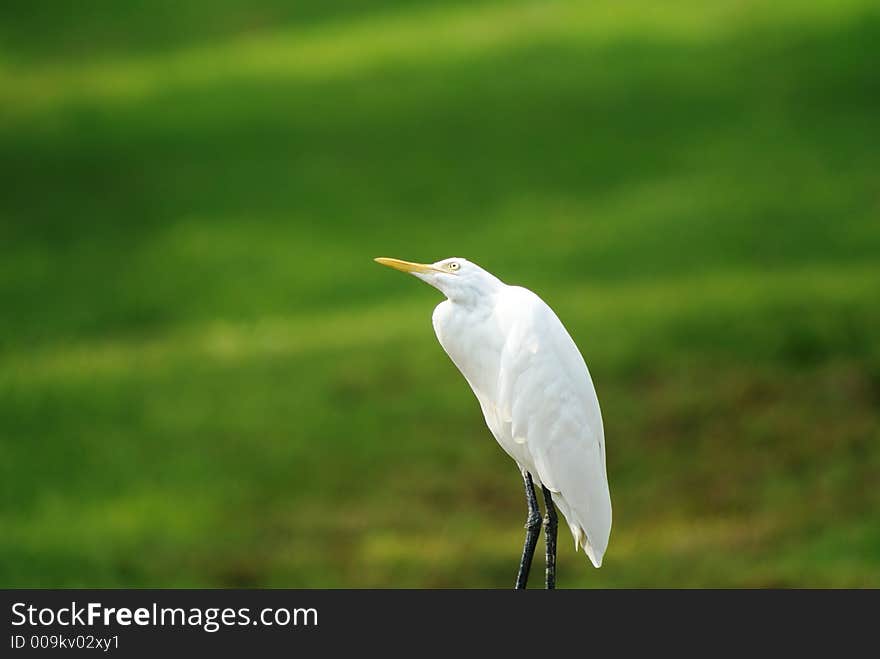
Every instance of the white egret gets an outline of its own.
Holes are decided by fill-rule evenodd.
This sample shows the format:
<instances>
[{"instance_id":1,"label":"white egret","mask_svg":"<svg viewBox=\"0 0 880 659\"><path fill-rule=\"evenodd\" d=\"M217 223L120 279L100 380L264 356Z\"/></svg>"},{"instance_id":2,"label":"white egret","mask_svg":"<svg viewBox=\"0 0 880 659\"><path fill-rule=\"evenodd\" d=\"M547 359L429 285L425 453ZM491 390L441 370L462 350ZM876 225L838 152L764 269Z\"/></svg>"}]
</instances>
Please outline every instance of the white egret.
<instances>
[{"instance_id":1,"label":"white egret","mask_svg":"<svg viewBox=\"0 0 880 659\"><path fill-rule=\"evenodd\" d=\"M525 588L542 523L534 486L541 486L545 502L546 587L555 588L556 533L557 522L554 504L560 509L574 537L575 549L582 548L594 566L600 567L609 540L612 512L607 478L603 427L599 404L587 366L576 345L552 309L534 293L522 287L507 285L485 270L463 258L448 258L429 265L388 258L375 258L377 263L411 274L440 290L448 298L434 309L433 326L439 342L466 379L478 400L487 425L502 448L518 464L525 484L528 507L525 542L515 588Z\"/></svg>"}]
</instances>

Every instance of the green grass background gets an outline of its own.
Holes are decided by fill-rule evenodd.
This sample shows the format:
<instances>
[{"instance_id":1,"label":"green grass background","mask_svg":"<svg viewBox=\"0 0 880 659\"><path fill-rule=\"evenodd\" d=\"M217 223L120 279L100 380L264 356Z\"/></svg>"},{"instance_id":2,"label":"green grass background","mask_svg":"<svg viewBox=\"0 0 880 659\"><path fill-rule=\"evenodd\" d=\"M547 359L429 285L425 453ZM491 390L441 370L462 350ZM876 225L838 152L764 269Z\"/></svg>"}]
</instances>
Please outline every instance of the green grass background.
<instances>
[{"instance_id":1,"label":"green grass background","mask_svg":"<svg viewBox=\"0 0 880 659\"><path fill-rule=\"evenodd\" d=\"M862 0L669 2L307 0L302 2L94 1L74 4L9 0L0 13L0 586L508 587L513 583L525 515L518 472L491 437L467 386L437 344L429 322L437 291L371 263L379 254L422 261L462 255L540 294L558 311L590 364L605 418L614 525L604 568L595 571L563 533L559 562L561 587L880 586L880 28L877 3Z\"/></svg>"}]
</instances>

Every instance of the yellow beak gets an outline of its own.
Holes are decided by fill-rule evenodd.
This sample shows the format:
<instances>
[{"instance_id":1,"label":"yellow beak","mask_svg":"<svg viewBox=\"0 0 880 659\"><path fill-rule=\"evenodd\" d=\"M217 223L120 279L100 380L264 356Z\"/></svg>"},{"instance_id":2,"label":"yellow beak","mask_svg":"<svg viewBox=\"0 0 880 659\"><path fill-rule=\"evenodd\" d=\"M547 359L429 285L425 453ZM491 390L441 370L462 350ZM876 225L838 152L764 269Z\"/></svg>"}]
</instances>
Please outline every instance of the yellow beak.
<instances>
[{"instance_id":1,"label":"yellow beak","mask_svg":"<svg viewBox=\"0 0 880 659\"><path fill-rule=\"evenodd\" d=\"M414 273L419 273L436 271L433 265L409 262L392 258L380 257L374 259L377 263L403 272Z\"/></svg>"}]
</instances>

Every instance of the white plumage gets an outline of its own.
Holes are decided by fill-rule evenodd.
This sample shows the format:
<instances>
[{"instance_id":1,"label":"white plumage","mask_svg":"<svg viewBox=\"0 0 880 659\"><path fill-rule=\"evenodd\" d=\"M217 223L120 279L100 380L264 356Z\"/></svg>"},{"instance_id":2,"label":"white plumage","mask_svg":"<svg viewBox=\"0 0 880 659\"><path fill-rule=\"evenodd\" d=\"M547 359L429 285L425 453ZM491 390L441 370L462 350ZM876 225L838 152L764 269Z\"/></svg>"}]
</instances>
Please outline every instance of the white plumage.
<instances>
[{"instance_id":1,"label":"white plumage","mask_svg":"<svg viewBox=\"0 0 880 659\"><path fill-rule=\"evenodd\" d=\"M381 263L412 274L441 290L448 299L437 306L432 317L437 339L468 382L477 397L488 427L504 451L529 473L537 485L545 485L573 533L576 548L581 546L595 567L600 567L609 539L612 516L605 461L604 435L600 408L590 374L577 347L553 310L529 289L507 285L478 266L461 258L451 258L432 264L415 264L393 259L376 259Z\"/></svg>"}]
</instances>

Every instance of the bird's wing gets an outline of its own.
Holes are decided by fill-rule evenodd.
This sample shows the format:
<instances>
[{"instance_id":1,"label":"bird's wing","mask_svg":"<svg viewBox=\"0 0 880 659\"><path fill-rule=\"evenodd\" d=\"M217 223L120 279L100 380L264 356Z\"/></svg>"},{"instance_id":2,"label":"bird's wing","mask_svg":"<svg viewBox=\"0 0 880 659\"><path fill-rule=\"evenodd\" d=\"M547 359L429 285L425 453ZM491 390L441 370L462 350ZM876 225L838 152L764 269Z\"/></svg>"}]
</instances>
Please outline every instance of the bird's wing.
<instances>
[{"instance_id":1,"label":"bird's wing","mask_svg":"<svg viewBox=\"0 0 880 659\"><path fill-rule=\"evenodd\" d=\"M570 336L554 312L536 294L513 286L508 298L499 304L499 320L508 332L501 358L497 394L498 404L506 418L510 418L510 433L515 442L526 446L533 462L536 477L553 493L553 497L569 524L577 545L582 546L594 565L600 566L608 541L611 524L611 506L605 467L604 433L598 401L586 364Z\"/></svg>"}]
</instances>

